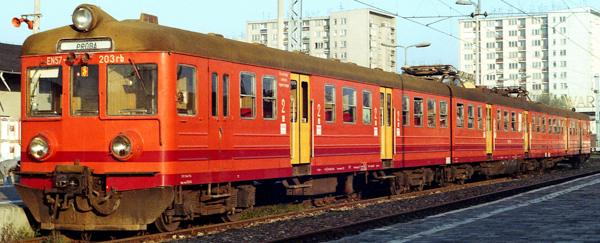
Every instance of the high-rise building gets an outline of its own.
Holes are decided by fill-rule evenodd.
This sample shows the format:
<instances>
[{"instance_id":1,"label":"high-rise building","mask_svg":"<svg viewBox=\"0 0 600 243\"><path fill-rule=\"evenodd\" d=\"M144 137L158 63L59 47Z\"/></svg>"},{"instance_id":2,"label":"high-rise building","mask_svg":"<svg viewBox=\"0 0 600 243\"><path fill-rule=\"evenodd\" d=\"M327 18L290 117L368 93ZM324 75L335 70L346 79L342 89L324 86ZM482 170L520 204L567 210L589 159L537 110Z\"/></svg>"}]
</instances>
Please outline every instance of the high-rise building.
<instances>
[{"instance_id":1,"label":"high-rise building","mask_svg":"<svg viewBox=\"0 0 600 243\"><path fill-rule=\"evenodd\" d=\"M395 48L385 47L380 43L395 43L396 37L395 29L396 25L395 16L368 9L355 10L331 13L328 17L302 18L302 36L299 41L302 51L312 56L323 58L333 58L371 68L380 68L385 71L396 72L396 61ZM267 21L253 21L247 22L246 38L247 42L257 42L277 49L277 20L269 20ZM284 36L284 45L287 49L289 21L285 19Z\"/></svg>"},{"instance_id":2,"label":"high-rise building","mask_svg":"<svg viewBox=\"0 0 600 243\"><path fill-rule=\"evenodd\" d=\"M550 11L545 14L516 16L480 19L480 52L476 50L475 35L475 23L473 19L459 20L459 69L467 72L474 73L475 55L479 54L479 65L480 85L491 87L521 86L528 90L531 98L535 100L544 94L566 100L569 106L580 112L593 113L594 87L594 73L600 73L600 11L587 7L583 8Z\"/></svg>"}]
</instances>

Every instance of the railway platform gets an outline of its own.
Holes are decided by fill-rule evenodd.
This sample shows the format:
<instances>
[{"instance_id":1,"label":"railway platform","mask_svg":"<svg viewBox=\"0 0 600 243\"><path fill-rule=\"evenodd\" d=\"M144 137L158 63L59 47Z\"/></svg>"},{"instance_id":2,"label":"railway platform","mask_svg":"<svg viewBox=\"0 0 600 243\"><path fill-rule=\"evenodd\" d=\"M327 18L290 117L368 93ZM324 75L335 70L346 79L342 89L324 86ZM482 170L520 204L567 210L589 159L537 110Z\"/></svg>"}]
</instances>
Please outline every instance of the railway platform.
<instances>
[{"instance_id":1,"label":"railway platform","mask_svg":"<svg viewBox=\"0 0 600 243\"><path fill-rule=\"evenodd\" d=\"M24 205L15 187L11 185L9 186L0 186L0 235L3 232L7 232L7 230L26 230L33 231L30 226L28 219L24 210Z\"/></svg>"},{"instance_id":2,"label":"railway platform","mask_svg":"<svg viewBox=\"0 0 600 243\"><path fill-rule=\"evenodd\" d=\"M593 175L587 177L557 185L532 191L489 203L449 212L409 222L366 231L358 235L343 238L333 242L387 242L391 243L410 242L597 242L600 237L600 193L600 175Z\"/></svg>"}]
</instances>

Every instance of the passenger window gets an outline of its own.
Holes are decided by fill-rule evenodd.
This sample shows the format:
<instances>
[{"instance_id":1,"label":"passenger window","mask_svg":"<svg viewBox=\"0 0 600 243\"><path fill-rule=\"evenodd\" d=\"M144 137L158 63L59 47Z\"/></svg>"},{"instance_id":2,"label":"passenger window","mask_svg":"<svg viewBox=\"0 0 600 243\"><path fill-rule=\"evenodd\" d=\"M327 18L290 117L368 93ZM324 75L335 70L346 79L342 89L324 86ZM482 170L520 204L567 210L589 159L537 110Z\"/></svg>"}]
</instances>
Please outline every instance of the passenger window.
<instances>
[{"instance_id":1,"label":"passenger window","mask_svg":"<svg viewBox=\"0 0 600 243\"><path fill-rule=\"evenodd\" d=\"M229 76L228 74L224 74L223 76L222 83L222 87L223 91L222 96L222 101L223 117L229 117Z\"/></svg>"},{"instance_id":2,"label":"passenger window","mask_svg":"<svg viewBox=\"0 0 600 243\"><path fill-rule=\"evenodd\" d=\"M531 132L534 133L536 132L536 121L535 116L536 115L532 114Z\"/></svg>"},{"instance_id":3,"label":"passenger window","mask_svg":"<svg viewBox=\"0 0 600 243\"><path fill-rule=\"evenodd\" d=\"M545 115L542 119L542 133L545 134L546 132L546 119Z\"/></svg>"},{"instance_id":4,"label":"passenger window","mask_svg":"<svg viewBox=\"0 0 600 243\"><path fill-rule=\"evenodd\" d=\"M419 127L423 126L423 99L419 97L415 97L414 100L414 114L413 112L414 120L414 125L415 127Z\"/></svg>"},{"instance_id":5,"label":"passenger window","mask_svg":"<svg viewBox=\"0 0 600 243\"><path fill-rule=\"evenodd\" d=\"M409 96L407 95L403 95L402 110L403 127L404 126L408 126L410 125L409 118Z\"/></svg>"},{"instance_id":6,"label":"passenger window","mask_svg":"<svg viewBox=\"0 0 600 243\"><path fill-rule=\"evenodd\" d=\"M467 107L468 129L473 129L474 127L474 106L472 105L468 105Z\"/></svg>"},{"instance_id":7,"label":"passenger window","mask_svg":"<svg viewBox=\"0 0 600 243\"><path fill-rule=\"evenodd\" d=\"M442 100L441 102L440 100L440 127L443 128L447 128L448 124L447 119L448 119L447 106L447 101Z\"/></svg>"},{"instance_id":8,"label":"passenger window","mask_svg":"<svg viewBox=\"0 0 600 243\"><path fill-rule=\"evenodd\" d=\"M50 67L41 67L32 67L27 69L27 114L33 117L62 116L62 97L61 95L63 91L62 82L62 66Z\"/></svg>"},{"instance_id":9,"label":"passenger window","mask_svg":"<svg viewBox=\"0 0 600 243\"><path fill-rule=\"evenodd\" d=\"M434 99L428 99L427 102L427 111L428 127L436 127L436 100Z\"/></svg>"},{"instance_id":10,"label":"passenger window","mask_svg":"<svg viewBox=\"0 0 600 243\"><path fill-rule=\"evenodd\" d=\"M346 123L356 123L356 90L355 88L347 87L343 87L343 95L342 99L343 103L343 122Z\"/></svg>"},{"instance_id":11,"label":"passenger window","mask_svg":"<svg viewBox=\"0 0 600 243\"><path fill-rule=\"evenodd\" d=\"M541 133L541 117L539 114L537 117L537 133Z\"/></svg>"},{"instance_id":12,"label":"passenger window","mask_svg":"<svg viewBox=\"0 0 600 243\"><path fill-rule=\"evenodd\" d=\"M213 117L217 117L218 115L218 77L219 77L217 73L212 73L211 78L211 112Z\"/></svg>"},{"instance_id":13,"label":"passenger window","mask_svg":"<svg viewBox=\"0 0 600 243\"><path fill-rule=\"evenodd\" d=\"M336 102L335 93L335 86L327 84L325 86L325 118L326 122L335 122L335 100Z\"/></svg>"},{"instance_id":14,"label":"passenger window","mask_svg":"<svg viewBox=\"0 0 600 243\"><path fill-rule=\"evenodd\" d=\"M372 94L370 90L363 90L363 124L367 125L371 125L372 123L372 116L371 112L372 108Z\"/></svg>"},{"instance_id":15,"label":"passenger window","mask_svg":"<svg viewBox=\"0 0 600 243\"><path fill-rule=\"evenodd\" d=\"M501 131L501 128L502 124L501 126L502 120L502 113L500 109L498 109L497 112L497 131Z\"/></svg>"},{"instance_id":16,"label":"passenger window","mask_svg":"<svg viewBox=\"0 0 600 243\"><path fill-rule=\"evenodd\" d=\"M511 112L511 130L512 132L516 132L517 129L516 128L517 123L516 122L517 118L516 116L516 112L512 111L514 112Z\"/></svg>"},{"instance_id":17,"label":"passenger window","mask_svg":"<svg viewBox=\"0 0 600 243\"><path fill-rule=\"evenodd\" d=\"M480 106L478 106L477 114L478 130L482 130L483 129L482 114L482 107Z\"/></svg>"},{"instance_id":18,"label":"passenger window","mask_svg":"<svg viewBox=\"0 0 600 243\"><path fill-rule=\"evenodd\" d=\"M99 94L98 90L99 72L98 65L89 65L85 66L75 65L71 67L71 97L70 101L71 105L71 114L74 116L94 116L98 115Z\"/></svg>"},{"instance_id":19,"label":"passenger window","mask_svg":"<svg viewBox=\"0 0 600 243\"><path fill-rule=\"evenodd\" d=\"M509 112L506 110L504 110L504 131L507 132L509 131L508 126L509 128Z\"/></svg>"},{"instance_id":20,"label":"passenger window","mask_svg":"<svg viewBox=\"0 0 600 243\"><path fill-rule=\"evenodd\" d=\"M558 134L558 129L557 122L556 118L553 118L553 130L554 134Z\"/></svg>"},{"instance_id":21,"label":"passenger window","mask_svg":"<svg viewBox=\"0 0 600 243\"><path fill-rule=\"evenodd\" d=\"M522 114L520 111L518 114L518 132L523 132L523 125L522 118Z\"/></svg>"},{"instance_id":22,"label":"passenger window","mask_svg":"<svg viewBox=\"0 0 600 243\"><path fill-rule=\"evenodd\" d=\"M254 73L242 72L240 75L240 117L246 119L251 119L255 117L256 107L256 87L255 82L256 78Z\"/></svg>"},{"instance_id":23,"label":"passenger window","mask_svg":"<svg viewBox=\"0 0 600 243\"><path fill-rule=\"evenodd\" d=\"M463 128L464 126L464 105L461 103L457 103L457 110L456 108L457 114L457 128Z\"/></svg>"},{"instance_id":24,"label":"passenger window","mask_svg":"<svg viewBox=\"0 0 600 243\"><path fill-rule=\"evenodd\" d=\"M115 116L136 115L155 115L157 112L157 72L158 69L156 64L113 64L107 66L107 114Z\"/></svg>"},{"instance_id":25,"label":"passenger window","mask_svg":"<svg viewBox=\"0 0 600 243\"><path fill-rule=\"evenodd\" d=\"M191 66L178 65L177 70L177 110L179 115L196 115L196 68Z\"/></svg>"},{"instance_id":26,"label":"passenger window","mask_svg":"<svg viewBox=\"0 0 600 243\"><path fill-rule=\"evenodd\" d=\"M263 82L262 86L263 92L263 118L271 120L276 119L277 115L277 105L276 84L276 80L275 76L263 76Z\"/></svg>"}]
</instances>

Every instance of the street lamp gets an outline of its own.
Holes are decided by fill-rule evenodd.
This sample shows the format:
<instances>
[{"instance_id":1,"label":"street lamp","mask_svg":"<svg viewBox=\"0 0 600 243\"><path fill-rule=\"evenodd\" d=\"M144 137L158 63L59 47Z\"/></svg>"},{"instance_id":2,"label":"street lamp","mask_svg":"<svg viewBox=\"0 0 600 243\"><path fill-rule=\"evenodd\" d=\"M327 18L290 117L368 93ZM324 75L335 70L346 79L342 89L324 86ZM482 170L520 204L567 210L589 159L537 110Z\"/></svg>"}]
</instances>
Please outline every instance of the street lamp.
<instances>
[{"instance_id":1,"label":"street lamp","mask_svg":"<svg viewBox=\"0 0 600 243\"><path fill-rule=\"evenodd\" d=\"M475 40L476 40L475 44L476 48L475 59L475 76L476 84L480 86L479 62L480 45L479 44L479 25L480 25L478 16L482 14L480 14L481 6L481 0L478 0L477 4L469 0L465 1L466 0L458 0L455 4L462 5L474 5L476 8L475 13L472 13L470 16L475 18L476 27ZM488 16L487 11L483 14L486 18Z\"/></svg>"},{"instance_id":2,"label":"street lamp","mask_svg":"<svg viewBox=\"0 0 600 243\"><path fill-rule=\"evenodd\" d=\"M424 42L419 44L411 45L406 47L399 45L398 45L391 43L382 43L380 44L386 47L399 47L404 48L405 52L405 67L408 67L407 62L407 49L411 47L421 48L430 46L432 44L428 42Z\"/></svg>"}]
</instances>

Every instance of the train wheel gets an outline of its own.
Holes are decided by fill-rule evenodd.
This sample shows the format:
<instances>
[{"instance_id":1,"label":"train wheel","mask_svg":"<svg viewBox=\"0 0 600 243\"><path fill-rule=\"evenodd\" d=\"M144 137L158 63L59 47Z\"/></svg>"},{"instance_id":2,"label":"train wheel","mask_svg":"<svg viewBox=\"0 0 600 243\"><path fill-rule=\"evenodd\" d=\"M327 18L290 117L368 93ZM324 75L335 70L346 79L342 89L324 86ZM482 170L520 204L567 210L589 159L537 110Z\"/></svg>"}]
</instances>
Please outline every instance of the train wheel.
<instances>
[{"instance_id":1,"label":"train wheel","mask_svg":"<svg viewBox=\"0 0 600 243\"><path fill-rule=\"evenodd\" d=\"M240 219L241 213L235 213L233 214L227 214L221 215L221 219L225 222L234 222Z\"/></svg>"},{"instance_id":2,"label":"train wheel","mask_svg":"<svg viewBox=\"0 0 600 243\"><path fill-rule=\"evenodd\" d=\"M171 232L176 230L180 224L180 221L177 221L169 223L167 216L166 217L165 213L162 213L161 215L154 223L159 232Z\"/></svg>"}]
</instances>

